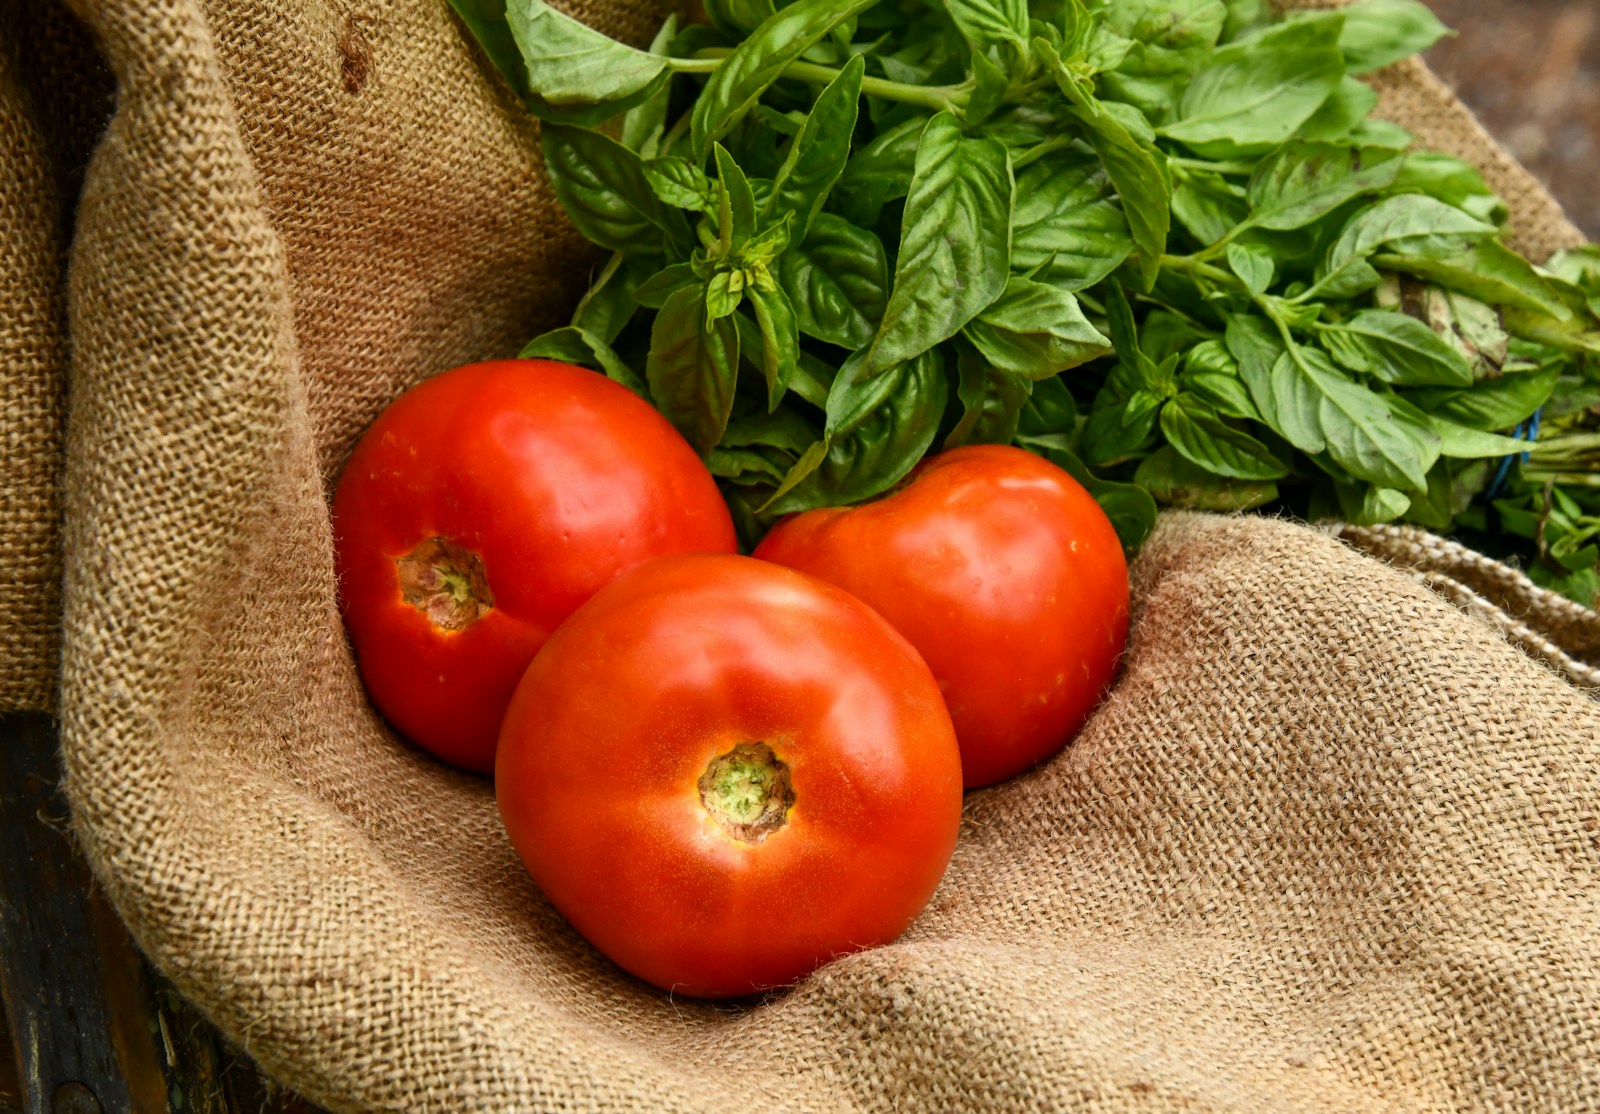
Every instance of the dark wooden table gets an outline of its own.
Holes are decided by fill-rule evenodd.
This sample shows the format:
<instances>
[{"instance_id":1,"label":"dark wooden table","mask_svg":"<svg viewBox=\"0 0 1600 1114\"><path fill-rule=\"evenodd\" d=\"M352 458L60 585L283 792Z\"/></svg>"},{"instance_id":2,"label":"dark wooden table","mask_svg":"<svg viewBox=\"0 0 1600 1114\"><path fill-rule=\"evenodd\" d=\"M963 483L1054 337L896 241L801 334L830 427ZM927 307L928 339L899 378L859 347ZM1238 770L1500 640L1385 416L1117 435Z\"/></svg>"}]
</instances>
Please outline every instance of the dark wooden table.
<instances>
[{"instance_id":1,"label":"dark wooden table","mask_svg":"<svg viewBox=\"0 0 1600 1114\"><path fill-rule=\"evenodd\" d=\"M66 808L56 789L59 777L53 728L42 716L0 715L0 971L5 1008L0 1018L0 1114L91 1114L131 1111L313 1113L314 1107L268 1083L143 961L72 847ZM1542 177L1588 235L1600 241L1600 6L1593 0L1427 0L1462 35L1437 47L1429 59L1508 149Z\"/></svg>"}]
</instances>

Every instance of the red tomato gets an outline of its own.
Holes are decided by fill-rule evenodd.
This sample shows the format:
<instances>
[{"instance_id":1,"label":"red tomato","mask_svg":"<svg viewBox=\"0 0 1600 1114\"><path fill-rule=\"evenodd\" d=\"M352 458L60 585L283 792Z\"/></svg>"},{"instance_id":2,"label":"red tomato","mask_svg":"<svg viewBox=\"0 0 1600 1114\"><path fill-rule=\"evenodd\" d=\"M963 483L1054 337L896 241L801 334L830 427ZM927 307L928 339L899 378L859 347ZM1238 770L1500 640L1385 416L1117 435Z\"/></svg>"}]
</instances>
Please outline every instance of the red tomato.
<instances>
[{"instance_id":1,"label":"red tomato","mask_svg":"<svg viewBox=\"0 0 1600 1114\"><path fill-rule=\"evenodd\" d=\"M955 449L924 461L900 488L883 499L854 508L813 510L779 523L756 549L754 556L813 574L844 588L876 609L918 649L938 679L956 726L967 788L989 784L1028 769L1056 753L1080 727L1111 681L1127 635L1129 590L1125 558L1114 528L1091 496L1063 470L1036 455L1010 447L983 445Z\"/></svg>"},{"instance_id":2,"label":"red tomato","mask_svg":"<svg viewBox=\"0 0 1600 1114\"><path fill-rule=\"evenodd\" d=\"M732 519L708 471L684 439L649 404L596 372L545 360L507 360L457 368L421 383L386 408L358 444L341 477L332 505L342 611L367 690L377 708L407 737L446 760L476 771L490 771L501 717L526 666L559 623L616 575L650 558L671 553L736 550Z\"/></svg>"},{"instance_id":3,"label":"red tomato","mask_svg":"<svg viewBox=\"0 0 1600 1114\"><path fill-rule=\"evenodd\" d=\"M623 968L659 986L693 996L734 996L789 983L835 956L899 936L932 895L953 851L961 812L960 762L952 727L933 677L908 643L867 606L827 583L746 557L704 555L662 558L624 575L577 611L547 643L520 684L502 727L496 770L497 802L513 844L539 887L580 932Z\"/></svg>"}]
</instances>

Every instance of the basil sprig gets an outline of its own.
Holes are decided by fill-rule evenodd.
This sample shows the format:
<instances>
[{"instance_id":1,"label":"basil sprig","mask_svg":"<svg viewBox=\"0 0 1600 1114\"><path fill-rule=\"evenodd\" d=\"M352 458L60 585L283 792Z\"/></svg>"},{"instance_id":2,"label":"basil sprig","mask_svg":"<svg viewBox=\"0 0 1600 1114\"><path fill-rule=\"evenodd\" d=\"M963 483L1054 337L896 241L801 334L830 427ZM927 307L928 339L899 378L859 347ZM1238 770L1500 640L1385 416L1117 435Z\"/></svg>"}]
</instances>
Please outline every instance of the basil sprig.
<instances>
[{"instance_id":1,"label":"basil sprig","mask_svg":"<svg viewBox=\"0 0 1600 1114\"><path fill-rule=\"evenodd\" d=\"M648 51L617 43L538 0L452 0L544 128L542 144L555 193L581 233L610 253L568 326L534 340L525 351L591 365L653 401L709 461L750 539L780 513L868 499L892 487L926 452L975 441L1014 442L1059 462L1095 492L1132 551L1163 504L1219 509L1272 506L1366 523L1401 520L1525 539L1551 579L1576 592L1599 560L1600 253L1588 248L1537 268L1504 245L1505 207L1470 165L1412 148L1408 134L1371 116L1377 96L1356 78L1425 49L1447 32L1417 0L1382 0L1277 19L1260 0L717 0L705 25L667 24Z\"/></svg>"}]
</instances>

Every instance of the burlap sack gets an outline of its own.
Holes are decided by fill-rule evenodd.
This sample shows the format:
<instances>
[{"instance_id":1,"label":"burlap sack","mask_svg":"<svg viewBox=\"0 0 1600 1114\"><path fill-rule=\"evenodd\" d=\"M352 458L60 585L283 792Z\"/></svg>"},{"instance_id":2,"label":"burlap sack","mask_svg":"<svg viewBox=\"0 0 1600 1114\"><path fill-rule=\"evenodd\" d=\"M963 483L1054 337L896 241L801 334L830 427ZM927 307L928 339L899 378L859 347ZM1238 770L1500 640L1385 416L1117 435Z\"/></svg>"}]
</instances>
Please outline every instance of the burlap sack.
<instances>
[{"instance_id":1,"label":"burlap sack","mask_svg":"<svg viewBox=\"0 0 1600 1114\"><path fill-rule=\"evenodd\" d=\"M44 501L8 528L3 556L53 553L54 491L65 523L59 718L76 830L104 886L155 963L272 1073L335 1110L1237 1110L1600 1109L1600 705L1424 585L1319 533L1273 520L1167 516L1134 569L1136 616L1124 679L1072 749L1039 772L972 795L949 877L901 943L849 957L757 1005L676 1001L619 973L567 928L526 878L502 834L487 783L448 771L393 738L364 702L336 614L325 491L357 433L395 392L443 366L507 352L567 309L587 265L536 167L532 131L439 0L77 0L117 79L116 112L88 167L71 229L52 207L65 195L40 122L49 97L78 95L70 70L6 68L0 96L4 157L27 171L4 185L4 310L40 298L24 335L6 326L6 380L38 389L45 424L6 486ZM1517 207L1519 243L1535 253L1572 240L1553 203L1489 144L1446 93L1413 66L1382 78L1390 114L1485 166ZM49 607L13 592L3 620L32 639L6 664L7 698L26 705L48 687ZM611 31L641 35L658 12L597 0L577 14ZM66 341L48 260L71 243ZM50 441L69 349L64 484ZM5 415L9 453L25 426Z\"/></svg>"}]
</instances>

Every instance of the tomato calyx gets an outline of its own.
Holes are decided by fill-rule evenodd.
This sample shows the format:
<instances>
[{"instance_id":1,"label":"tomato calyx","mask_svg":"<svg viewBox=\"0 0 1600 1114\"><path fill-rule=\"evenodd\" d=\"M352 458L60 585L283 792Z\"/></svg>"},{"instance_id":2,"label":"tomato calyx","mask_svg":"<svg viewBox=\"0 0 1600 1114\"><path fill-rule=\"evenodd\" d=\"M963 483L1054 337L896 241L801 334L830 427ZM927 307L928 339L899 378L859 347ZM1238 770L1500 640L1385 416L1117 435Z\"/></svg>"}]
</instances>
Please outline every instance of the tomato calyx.
<instances>
[{"instance_id":1,"label":"tomato calyx","mask_svg":"<svg viewBox=\"0 0 1600 1114\"><path fill-rule=\"evenodd\" d=\"M765 742L746 742L713 759L699 779L698 786L702 804L713 819L733 838L749 843L760 843L787 823L787 813L796 800L788 767Z\"/></svg>"},{"instance_id":2,"label":"tomato calyx","mask_svg":"<svg viewBox=\"0 0 1600 1114\"><path fill-rule=\"evenodd\" d=\"M403 600L426 616L439 629L453 632L465 630L480 620L495 604L481 556L442 537L432 537L421 543L408 555L395 559Z\"/></svg>"}]
</instances>

